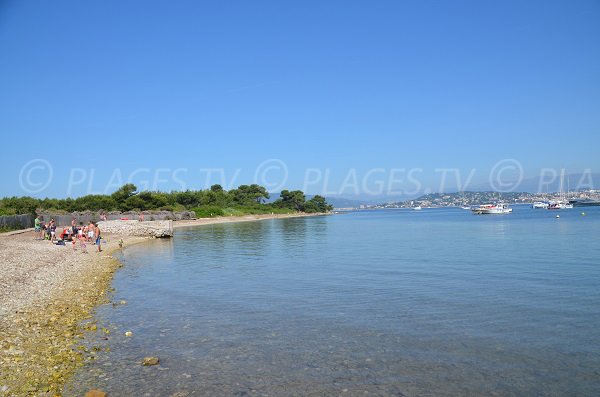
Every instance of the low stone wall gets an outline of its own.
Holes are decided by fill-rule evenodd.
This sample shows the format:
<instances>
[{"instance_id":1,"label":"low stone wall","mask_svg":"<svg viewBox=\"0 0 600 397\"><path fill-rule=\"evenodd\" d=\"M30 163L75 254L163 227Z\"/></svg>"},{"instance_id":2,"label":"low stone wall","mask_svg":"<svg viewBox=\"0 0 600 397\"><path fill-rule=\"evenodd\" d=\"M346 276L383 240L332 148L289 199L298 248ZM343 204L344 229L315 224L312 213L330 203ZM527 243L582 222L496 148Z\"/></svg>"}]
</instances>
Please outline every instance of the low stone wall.
<instances>
[{"instance_id":1,"label":"low stone wall","mask_svg":"<svg viewBox=\"0 0 600 397\"><path fill-rule=\"evenodd\" d=\"M99 229L103 232L126 236L154 237L158 238L169 237L173 237L173 229L172 220L152 221L145 221L141 222L136 220L110 220L98 222Z\"/></svg>"}]
</instances>

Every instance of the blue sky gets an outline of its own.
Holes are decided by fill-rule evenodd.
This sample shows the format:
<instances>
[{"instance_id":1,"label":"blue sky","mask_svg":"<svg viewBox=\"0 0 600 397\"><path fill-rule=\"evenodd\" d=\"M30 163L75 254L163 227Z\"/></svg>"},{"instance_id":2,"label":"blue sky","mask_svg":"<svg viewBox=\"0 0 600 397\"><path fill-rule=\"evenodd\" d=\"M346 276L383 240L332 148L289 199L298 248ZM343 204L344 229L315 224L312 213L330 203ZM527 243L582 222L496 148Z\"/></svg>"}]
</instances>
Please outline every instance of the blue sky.
<instances>
[{"instance_id":1,"label":"blue sky","mask_svg":"<svg viewBox=\"0 0 600 397\"><path fill-rule=\"evenodd\" d=\"M272 188L303 188L311 193L395 193L414 189L417 183L407 184L410 169L421 190L439 190L442 169L457 169L463 182L472 173L471 183L487 182L494 167L504 159L517 160L519 167L509 167L504 179L521 166L524 178L537 175L545 168L600 172L600 1L563 1L305 1L163 2L141 1L2 1L0 7L0 128L2 142L0 195L69 196L113 191L120 182L132 181L139 186L161 190L203 188L212 183L236 185L263 181Z\"/></svg>"}]
</instances>

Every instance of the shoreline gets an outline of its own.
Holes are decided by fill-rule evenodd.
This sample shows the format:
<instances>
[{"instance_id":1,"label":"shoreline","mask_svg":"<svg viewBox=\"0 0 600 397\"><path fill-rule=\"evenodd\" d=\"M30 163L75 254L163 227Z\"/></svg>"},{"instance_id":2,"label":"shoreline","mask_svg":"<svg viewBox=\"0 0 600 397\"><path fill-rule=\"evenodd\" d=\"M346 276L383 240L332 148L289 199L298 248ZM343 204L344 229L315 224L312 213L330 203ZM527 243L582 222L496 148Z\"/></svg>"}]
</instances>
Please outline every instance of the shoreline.
<instances>
[{"instance_id":1,"label":"shoreline","mask_svg":"<svg viewBox=\"0 0 600 397\"><path fill-rule=\"evenodd\" d=\"M93 359L95 352L86 351L82 343L86 332L99 332L96 328L83 322L92 318L96 307L108 301L107 297L114 273L122 264L111 255L121 249L118 244L119 239L123 239L123 248L152 239L147 237L134 237L105 234L102 253L95 252L96 245L88 244L88 253L83 255L78 246L76 252L69 246L57 246L47 241L36 240L33 230L26 230L0 234L0 369L0 396L23 396L36 395L59 396L66 381L87 360ZM173 222L173 229L206 225L326 215L319 213L312 214L296 213L292 214L266 214L235 217L204 218L194 220Z\"/></svg>"},{"instance_id":2,"label":"shoreline","mask_svg":"<svg viewBox=\"0 0 600 397\"><path fill-rule=\"evenodd\" d=\"M298 218L330 215L323 213L294 213L290 214L271 214L249 215L224 217L206 218L202 218L191 220L185 220L173 221L173 229L205 225L229 223L238 223L243 222L264 220Z\"/></svg>"}]
</instances>

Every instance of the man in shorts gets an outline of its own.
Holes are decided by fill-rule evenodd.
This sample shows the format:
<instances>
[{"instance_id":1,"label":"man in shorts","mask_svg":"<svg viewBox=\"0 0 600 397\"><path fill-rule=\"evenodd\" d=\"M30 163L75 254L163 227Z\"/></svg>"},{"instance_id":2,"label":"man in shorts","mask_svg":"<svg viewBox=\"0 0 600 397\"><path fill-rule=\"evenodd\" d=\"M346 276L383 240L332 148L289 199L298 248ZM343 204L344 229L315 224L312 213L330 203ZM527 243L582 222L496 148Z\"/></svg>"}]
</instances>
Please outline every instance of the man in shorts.
<instances>
[{"instance_id":1,"label":"man in shorts","mask_svg":"<svg viewBox=\"0 0 600 397\"><path fill-rule=\"evenodd\" d=\"M87 237L88 241L94 241L94 237L95 235L94 233L95 227L94 223L90 221L89 225L88 226L88 233L86 237Z\"/></svg>"},{"instance_id":2,"label":"man in shorts","mask_svg":"<svg viewBox=\"0 0 600 397\"><path fill-rule=\"evenodd\" d=\"M94 224L94 233L95 241L97 248L97 252L101 252L101 240L100 229L97 224Z\"/></svg>"},{"instance_id":3,"label":"man in shorts","mask_svg":"<svg viewBox=\"0 0 600 397\"><path fill-rule=\"evenodd\" d=\"M41 240L43 239L42 234L41 221L39 215L35 217L34 224L34 228L36 236L36 240Z\"/></svg>"}]
</instances>

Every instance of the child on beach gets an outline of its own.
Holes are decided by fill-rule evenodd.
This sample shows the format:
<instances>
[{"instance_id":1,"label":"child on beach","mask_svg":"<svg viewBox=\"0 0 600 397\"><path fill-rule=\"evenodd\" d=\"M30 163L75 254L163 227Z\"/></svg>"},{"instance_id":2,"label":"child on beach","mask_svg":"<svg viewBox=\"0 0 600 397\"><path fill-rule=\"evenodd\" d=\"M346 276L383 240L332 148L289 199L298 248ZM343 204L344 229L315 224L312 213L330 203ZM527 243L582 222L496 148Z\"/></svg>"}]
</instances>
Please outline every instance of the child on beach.
<instances>
[{"instance_id":1,"label":"child on beach","mask_svg":"<svg viewBox=\"0 0 600 397\"><path fill-rule=\"evenodd\" d=\"M82 252L83 253L87 253L86 238L86 237L82 235L80 239L80 245Z\"/></svg>"},{"instance_id":2,"label":"child on beach","mask_svg":"<svg viewBox=\"0 0 600 397\"><path fill-rule=\"evenodd\" d=\"M56 223L54 219L51 219L49 229L50 227L50 241L53 242L55 241L56 237Z\"/></svg>"}]
</instances>

